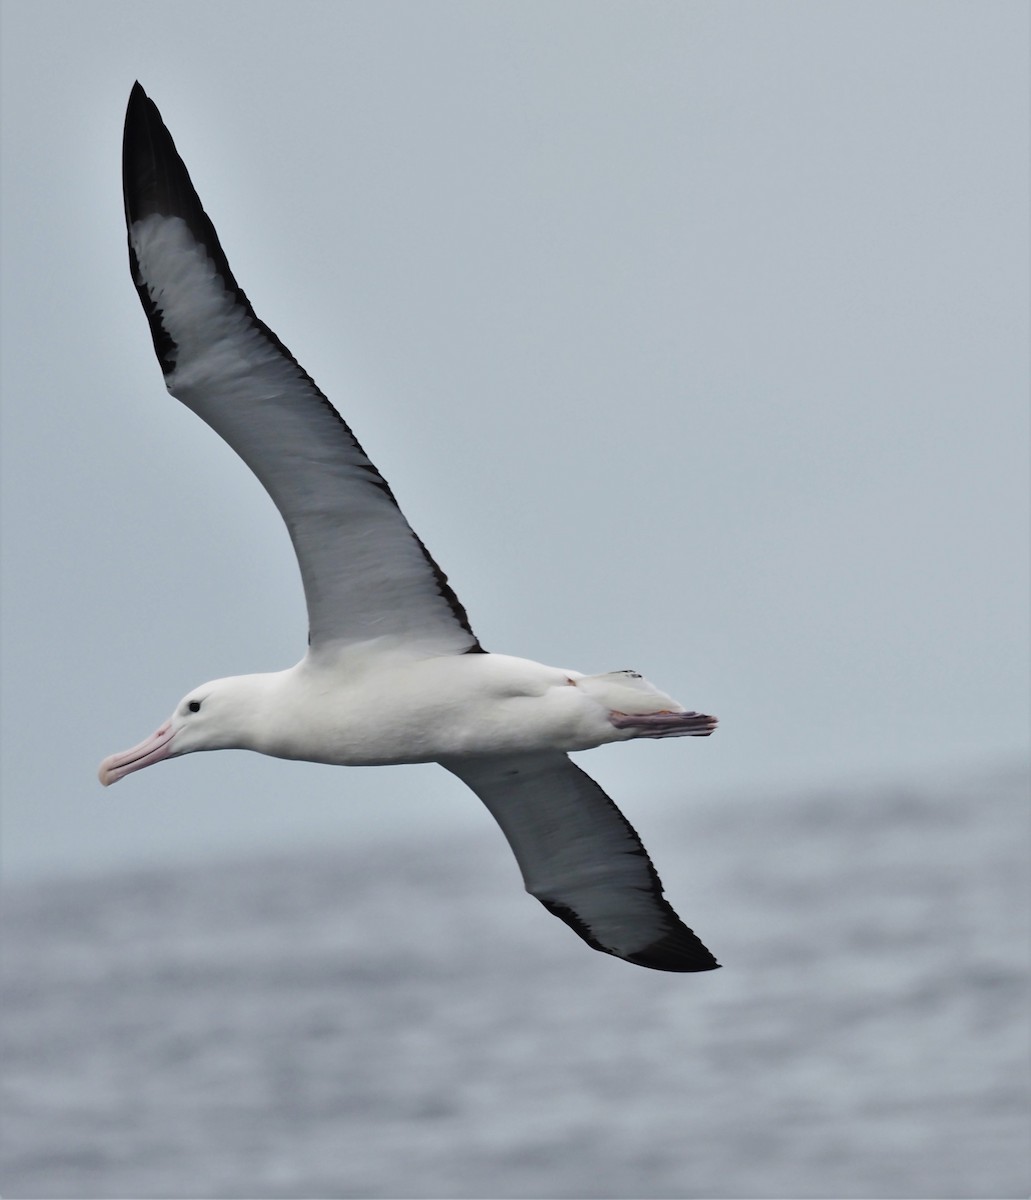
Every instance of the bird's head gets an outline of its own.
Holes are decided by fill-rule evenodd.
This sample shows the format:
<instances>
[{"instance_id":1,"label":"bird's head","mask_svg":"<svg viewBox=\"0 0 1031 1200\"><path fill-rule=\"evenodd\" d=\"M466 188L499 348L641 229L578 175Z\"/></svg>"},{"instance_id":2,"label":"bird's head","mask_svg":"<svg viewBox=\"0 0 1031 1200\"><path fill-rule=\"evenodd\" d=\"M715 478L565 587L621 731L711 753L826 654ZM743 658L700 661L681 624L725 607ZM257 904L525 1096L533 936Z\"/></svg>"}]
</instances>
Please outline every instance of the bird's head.
<instances>
[{"instance_id":1,"label":"bird's head","mask_svg":"<svg viewBox=\"0 0 1031 1200\"><path fill-rule=\"evenodd\" d=\"M245 732L253 717L253 688L247 686L249 676L216 680L199 686L183 697L170 717L149 737L127 750L109 756L100 764L98 775L100 782L106 786L133 772L160 761L198 751L246 747L250 744Z\"/></svg>"}]
</instances>

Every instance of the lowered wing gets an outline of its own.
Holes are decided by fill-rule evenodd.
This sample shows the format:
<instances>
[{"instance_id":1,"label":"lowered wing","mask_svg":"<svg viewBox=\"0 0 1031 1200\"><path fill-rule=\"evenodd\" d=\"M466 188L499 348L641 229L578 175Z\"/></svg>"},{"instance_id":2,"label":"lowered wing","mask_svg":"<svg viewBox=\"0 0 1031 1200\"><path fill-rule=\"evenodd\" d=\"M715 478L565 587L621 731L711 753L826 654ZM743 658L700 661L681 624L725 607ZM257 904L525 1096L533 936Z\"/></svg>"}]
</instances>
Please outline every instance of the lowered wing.
<instances>
[{"instance_id":1,"label":"lowered wing","mask_svg":"<svg viewBox=\"0 0 1031 1200\"><path fill-rule=\"evenodd\" d=\"M449 760L441 763L474 791L494 816L514 851L528 891L594 948L642 966L673 972L693 972L714 969L720 965L690 929L683 924L663 895L662 883L635 830L604 791L563 753Z\"/></svg>"}]
</instances>

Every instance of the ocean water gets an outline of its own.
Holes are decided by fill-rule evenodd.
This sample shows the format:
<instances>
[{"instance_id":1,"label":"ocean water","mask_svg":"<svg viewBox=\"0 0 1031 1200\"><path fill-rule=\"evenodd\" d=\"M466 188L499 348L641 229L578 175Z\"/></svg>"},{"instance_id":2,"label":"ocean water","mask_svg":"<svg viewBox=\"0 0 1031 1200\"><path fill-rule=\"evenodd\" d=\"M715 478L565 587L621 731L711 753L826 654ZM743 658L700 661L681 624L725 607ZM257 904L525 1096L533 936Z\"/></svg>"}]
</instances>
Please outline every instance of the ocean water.
<instances>
[{"instance_id":1,"label":"ocean water","mask_svg":"<svg viewBox=\"0 0 1031 1200\"><path fill-rule=\"evenodd\" d=\"M1027 777L1016 770L904 789L827 791L797 797L743 796L638 823L676 906L724 963L724 970L689 977L650 972L593 952L520 890L515 867L498 832L485 821L460 840L396 840L376 847L8 888L4 911L4 1088L0 1193L12 1197L1027 1197L1029 1190Z\"/></svg>"}]
</instances>

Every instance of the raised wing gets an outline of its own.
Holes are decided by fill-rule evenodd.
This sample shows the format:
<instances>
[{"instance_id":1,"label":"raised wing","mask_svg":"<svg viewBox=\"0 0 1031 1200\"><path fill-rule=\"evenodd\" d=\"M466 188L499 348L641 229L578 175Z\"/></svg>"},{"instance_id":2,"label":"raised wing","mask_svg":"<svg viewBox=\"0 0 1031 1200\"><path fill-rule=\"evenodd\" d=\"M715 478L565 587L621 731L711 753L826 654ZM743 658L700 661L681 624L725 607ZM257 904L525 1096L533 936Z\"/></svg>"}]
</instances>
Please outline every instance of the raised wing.
<instances>
[{"instance_id":1,"label":"raised wing","mask_svg":"<svg viewBox=\"0 0 1031 1200\"><path fill-rule=\"evenodd\" d=\"M123 144L123 180L131 270L147 317L168 390L223 437L262 482L285 520L299 562L309 614L309 640L313 649L389 636L416 654L457 654L481 650L462 607L443 574L403 516L390 489L339 414L278 338L257 316L232 273L214 230L155 105L137 82L128 103Z\"/></svg>"},{"instance_id":2,"label":"raised wing","mask_svg":"<svg viewBox=\"0 0 1031 1200\"><path fill-rule=\"evenodd\" d=\"M528 892L574 929L590 946L642 966L673 972L707 971L719 966L714 957L681 921L664 897L662 884L636 832L605 792L564 754L551 754L447 760L441 764L472 788L494 816L513 849Z\"/></svg>"}]
</instances>

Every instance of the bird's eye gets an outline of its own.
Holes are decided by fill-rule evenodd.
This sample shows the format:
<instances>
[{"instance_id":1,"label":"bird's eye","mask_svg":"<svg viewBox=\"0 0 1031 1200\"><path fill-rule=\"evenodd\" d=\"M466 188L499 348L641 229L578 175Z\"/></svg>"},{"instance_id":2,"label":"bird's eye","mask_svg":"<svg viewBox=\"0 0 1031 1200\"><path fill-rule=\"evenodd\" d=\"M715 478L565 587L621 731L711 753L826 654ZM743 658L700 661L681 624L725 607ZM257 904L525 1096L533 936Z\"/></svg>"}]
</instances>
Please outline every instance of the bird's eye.
<instances>
[{"instance_id":1,"label":"bird's eye","mask_svg":"<svg viewBox=\"0 0 1031 1200\"><path fill-rule=\"evenodd\" d=\"M188 703L187 707L190 712L195 713L199 711L201 707L201 702L197 700L193 700Z\"/></svg>"}]
</instances>

